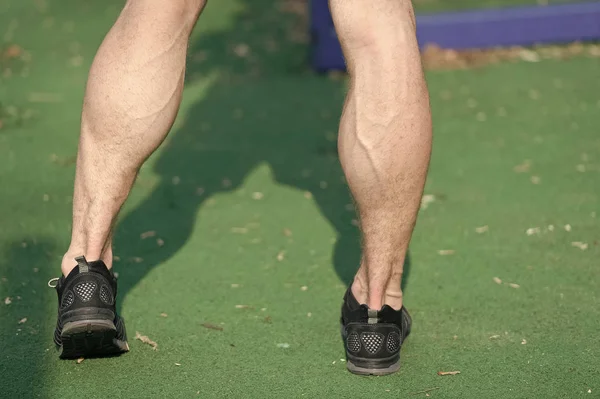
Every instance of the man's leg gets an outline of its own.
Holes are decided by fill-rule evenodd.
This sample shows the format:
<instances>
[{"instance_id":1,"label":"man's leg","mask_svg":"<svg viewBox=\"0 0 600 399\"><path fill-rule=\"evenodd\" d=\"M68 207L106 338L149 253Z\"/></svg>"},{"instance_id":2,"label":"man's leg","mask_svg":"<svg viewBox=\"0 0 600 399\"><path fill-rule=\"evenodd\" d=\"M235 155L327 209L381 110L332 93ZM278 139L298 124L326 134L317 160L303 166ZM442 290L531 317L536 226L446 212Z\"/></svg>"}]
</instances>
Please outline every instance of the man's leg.
<instances>
[{"instance_id":1,"label":"man's leg","mask_svg":"<svg viewBox=\"0 0 600 399\"><path fill-rule=\"evenodd\" d=\"M352 286L352 292L360 304L367 304L371 309L380 310L385 303L395 309L402 308L402 294L400 286L404 261L418 211L427 172L431 148L432 132L428 93L423 73L416 37L414 14L410 0L329 0L335 26L343 48L350 76L350 85L340 125L339 150L342 165L358 210L363 238L363 252L361 264Z\"/></svg>"},{"instance_id":2,"label":"man's leg","mask_svg":"<svg viewBox=\"0 0 600 399\"><path fill-rule=\"evenodd\" d=\"M66 277L76 264L73 259L83 254L90 260L103 260L110 269L112 263L111 230L117 214L127 197L140 166L161 143L170 129L179 108L184 80L186 52L189 36L206 0L129 0L99 49L91 68L84 100L73 204L73 222L71 244L62 261L62 272Z\"/></svg>"}]
</instances>

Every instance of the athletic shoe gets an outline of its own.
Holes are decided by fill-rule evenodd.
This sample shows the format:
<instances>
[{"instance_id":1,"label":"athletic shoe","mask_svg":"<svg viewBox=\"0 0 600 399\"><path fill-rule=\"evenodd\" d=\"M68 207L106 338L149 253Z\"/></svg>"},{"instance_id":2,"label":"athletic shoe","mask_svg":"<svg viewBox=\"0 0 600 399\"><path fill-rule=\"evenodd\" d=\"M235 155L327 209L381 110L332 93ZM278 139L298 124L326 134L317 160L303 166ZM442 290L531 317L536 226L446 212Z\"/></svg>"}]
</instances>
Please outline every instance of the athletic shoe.
<instances>
[{"instance_id":1,"label":"athletic shoe","mask_svg":"<svg viewBox=\"0 0 600 399\"><path fill-rule=\"evenodd\" d=\"M400 349L402 344L411 331L411 317L405 308L396 310L385 304L380 311L370 309L366 304L359 304L349 288L345 294L341 314L341 331L346 353L347 367L351 373L365 375L386 375L398 371L400 367Z\"/></svg>"},{"instance_id":2,"label":"athletic shoe","mask_svg":"<svg viewBox=\"0 0 600 399\"><path fill-rule=\"evenodd\" d=\"M61 351L60 358L96 357L116 354L129 351L123 319L116 314L116 304L117 281L113 272L101 261L87 262L86 258L82 256L75 259L78 264L67 276L50 280L48 285L56 288L58 295L58 318L54 336L54 342Z\"/></svg>"}]
</instances>

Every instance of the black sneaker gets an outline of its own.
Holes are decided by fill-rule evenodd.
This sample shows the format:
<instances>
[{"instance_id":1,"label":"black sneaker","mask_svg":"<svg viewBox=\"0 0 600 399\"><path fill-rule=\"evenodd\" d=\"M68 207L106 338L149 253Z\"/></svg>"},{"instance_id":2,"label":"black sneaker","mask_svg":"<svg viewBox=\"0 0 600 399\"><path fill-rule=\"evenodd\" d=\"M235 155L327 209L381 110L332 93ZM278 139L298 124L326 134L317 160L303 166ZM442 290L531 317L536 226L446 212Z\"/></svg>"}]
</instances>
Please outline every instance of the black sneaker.
<instances>
[{"instance_id":1,"label":"black sneaker","mask_svg":"<svg viewBox=\"0 0 600 399\"><path fill-rule=\"evenodd\" d=\"M83 256L75 259L78 264L67 276L51 280L48 285L56 288L59 303L57 324L54 336L54 342L61 350L60 358L73 358L103 356L121 353L129 350L123 319L116 314L116 305L117 281L115 276L102 261L87 262ZM52 284L55 280L57 285Z\"/></svg>"},{"instance_id":2,"label":"black sneaker","mask_svg":"<svg viewBox=\"0 0 600 399\"><path fill-rule=\"evenodd\" d=\"M400 349L402 344L411 331L411 317L403 306L401 310L396 310L385 304L380 311L370 309L366 304L359 304L349 288L344 297L344 302L342 306L341 331L346 353L347 367L351 373L365 375L386 375L398 371L400 367Z\"/></svg>"}]
</instances>

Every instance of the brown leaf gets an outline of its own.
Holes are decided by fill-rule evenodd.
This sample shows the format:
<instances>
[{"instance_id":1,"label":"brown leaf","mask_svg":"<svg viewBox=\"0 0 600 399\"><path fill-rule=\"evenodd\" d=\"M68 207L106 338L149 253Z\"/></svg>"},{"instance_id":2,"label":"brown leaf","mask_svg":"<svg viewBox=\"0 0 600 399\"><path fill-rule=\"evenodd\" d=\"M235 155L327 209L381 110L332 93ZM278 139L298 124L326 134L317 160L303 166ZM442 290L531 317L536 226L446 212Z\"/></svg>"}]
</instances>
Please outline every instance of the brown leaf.
<instances>
[{"instance_id":1,"label":"brown leaf","mask_svg":"<svg viewBox=\"0 0 600 399\"><path fill-rule=\"evenodd\" d=\"M164 318L168 317L168 314L163 312L163 313L160 314L161 317L166 317Z\"/></svg>"},{"instance_id":2,"label":"brown leaf","mask_svg":"<svg viewBox=\"0 0 600 399\"><path fill-rule=\"evenodd\" d=\"M486 232L490 229L489 228L486 224L485 226L483 226L475 228L476 233L481 234Z\"/></svg>"},{"instance_id":3,"label":"brown leaf","mask_svg":"<svg viewBox=\"0 0 600 399\"><path fill-rule=\"evenodd\" d=\"M519 173L525 173L529 171L531 167L531 161L529 160L525 160L524 162L518 165L517 165L513 168L514 172Z\"/></svg>"},{"instance_id":4,"label":"brown leaf","mask_svg":"<svg viewBox=\"0 0 600 399\"><path fill-rule=\"evenodd\" d=\"M264 196L264 194L260 192L256 192L252 193L252 198L256 200L261 200Z\"/></svg>"},{"instance_id":5,"label":"brown leaf","mask_svg":"<svg viewBox=\"0 0 600 399\"><path fill-rule=\"evenodd\" d=\"M253 309L253 307L249 305L236 305L234 306L238 309Z\"/></svg>"},{"instance_id":6,"label":"brown leaf","mask_svg":"<svg viewBox=\"0 0 600 399\"><path fill-rule=\"evenodd\" d=\"M272 323L272 319L271 316L266 316L263 321L264 321L264 323L270 324Z\"/></svg>"},{"instance_id":7,"label":"brown leaf","mask_svg":"<svg viewBox=\"0 0 600 399\"><path fill-rule=\"evenodd\" d=\"M140 341L151 346L152 346L153 350L157 350L158 345L155 341L151 340L148 336L142 335L138 332L136 331L135 339Z\"/></svg>"},{"instance_id":8,"label":"brown leaf","mask_svg":"<svg viewBox=\"0 0 600 399\"><path fill-rule=\"evenodd\" d=\"M223 331L223 327L209 323L205 322L200 325L208 329L211 329L219 331Z\"/></svg>"},{"instance_id":9,"label":"brown leaf","mask_svg":"<svg viewBox=\"0 0 600 399\"><path fill-rule=\"evenodd\" d=\"M10 305L12 303L12 299L10 297L6 297L4 300L4 304L6 305Z\"/></svg>"},{"instance_id":10,"label":"brown leaf","mask_svg":"<svg viewBox=\"0 0 600 399\"><path fill-rule=\"evenodd\" d=\"M19 320L18 324L23 324L27 322L27 318L25 317L23 318L20 320Z\"/></svg>"},{"instance_id":11,"label":"brown leaf","mask_svg":"<svg viewBox=\"0 0 600 399\"><path fill-rule=\"evenodd\" d=\"M247 56L250 52L250 48L247 44L243 43L239 43L241 44L236 45L233 50L235 54L239 57L243 58Z\"/></svg>"},{"instance_id":12,"label":"brown leaf","mask_svg":"<svg viewBox=\"0 0 600 399\"><path fill-rule=\"evenodd\" d=\"M289 237L293 236L292 235L292 231L290 229L286 228L284 228L283 231L284 236Z\"/></svg>"},{"instance_id":13,"label":"brown leaf","mask_svg":"<svg viewBox=\"0 0 600 399\"><path fill-rule=\"evenodd\" d=\"M160 247L164 246L164 240L160 238L159 237L156 241L157 245Z\"/></svg>"},{"instance_id":14,"label":"brown leaf","mask_svg":"<svg viewBox=\"0 0 600 399\"><path fill-rule=\"evenodd\" d=\"M81 364L84 360L84 358L82 357L80 358L78 358L76 362L77 364Z\"/></svg>"},{"instance_id":15,"label":"brown leaf","mask_svg":"<svg viewBox=\"0 0 600 399\"><path fill-rule=\"evenodd\" d=\"M156 236L156 231L147 231L143 233L140 236L141 239L144 239Z\"/></svg>"},{"instance_id":16,"label":"brown leaf","mask_svg":"<svg viewBox=\"0 0 600 399\"><path fill-rule=\"evenodd\" d=\"M2 54L4 58L9 59L17 58L22 54L23 50L20 46L19 46L15 44L11 45L7 48L6 49L3 54Z\"/></svg>"},{"instance_id":17,"label":"brown leaf","mask_svg":"<svg viewBox=\"0 0 600 399\"><path fill-rule=\"evenodd\" d=\"M493 281L498 284L502 284L502 280L500 278L496 277L495 278L494 276Z\"/></svg>"},{"instance_id":18,"label":"brown leaf","mask_svg":"<svg viewBox=\"0 0 600 399\"><path fill-rule=\"evenodd\" d=\"M437 373L439 376L454 375L460 374L460 371L448 371L446 372L442 371L438 371Z\"/></svg>"},{"instance_id":19,"label":"brown leaf","mask_svg":"<svg viewBox=\"0 0 600 399\"><path fill-rule=\"evenodd\" d=\"M278 261L283 261L285 257L285 251L281 250L283 251L280 251L277 255L277 257L276 257Z\"/></svg>"}]
</instances>

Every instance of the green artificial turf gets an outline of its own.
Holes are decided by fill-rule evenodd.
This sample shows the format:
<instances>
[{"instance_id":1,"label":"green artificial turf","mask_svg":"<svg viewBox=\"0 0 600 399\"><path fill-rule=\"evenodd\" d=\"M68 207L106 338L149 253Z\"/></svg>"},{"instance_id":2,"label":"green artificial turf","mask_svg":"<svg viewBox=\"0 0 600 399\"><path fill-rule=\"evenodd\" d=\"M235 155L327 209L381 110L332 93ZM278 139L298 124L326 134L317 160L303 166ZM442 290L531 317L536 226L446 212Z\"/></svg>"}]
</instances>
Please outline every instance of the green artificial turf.
<instances>
[{"instance_id":1,"label":"green artificial turf","mask_svg":"<svg viewBox=\"0 0 600 399\"><path fill-rule=\"evenodd\" d=\"M139 180L124 210L115 243L120 284L119 305L129 328L131 352L117 358L59 361L51 340L56 310L56 294L45 283L59 272L59 262L69 240L71 192L80 108L87 70L97 47L122 4L113 0L100 2L7 0L0 3L0 23L5 45L16 43L29 53L21 60L2 60L0 152L0 398L159 398L220 397L271 398L426 397L424 391L437 398L591 398L600 395L599 283L600 105L599 59L506 64L473 71L428 72L435 126L434 153L426 193L436 199L421 213L410 251L410 265L405 282L406 304L414 319L413 333L404 346L402 372L389 377L356 377L345 371L338 322L340 299L358 261L358 235L335 149L335 135L346 83L308 72L305 45L295 42L296 23L268 1L223 0L209 4L191 43L188 80L183 106L170 138L142 169ZM158 343L158 351L134 338L137 331ZM234 55L240 43L250 47L247 57ZM457 370L460 375L441 377L436 372ZM572 245L574 241L588 244L586 251ZM156 231L155 237L140 238L147 231ZM453 250L455 254L442 256L438 250ZM206 327L206 323L224 328L220 331Z\"/></svg>"}]
</instances>

